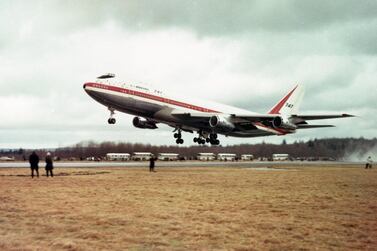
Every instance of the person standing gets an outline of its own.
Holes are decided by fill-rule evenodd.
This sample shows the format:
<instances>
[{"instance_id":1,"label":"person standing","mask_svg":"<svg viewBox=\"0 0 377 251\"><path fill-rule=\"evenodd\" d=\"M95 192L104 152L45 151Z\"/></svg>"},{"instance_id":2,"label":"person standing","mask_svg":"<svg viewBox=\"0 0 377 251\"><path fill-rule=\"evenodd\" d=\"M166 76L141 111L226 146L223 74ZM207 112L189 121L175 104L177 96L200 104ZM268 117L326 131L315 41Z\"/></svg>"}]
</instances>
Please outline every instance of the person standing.
<instances>
[{"instance_id":1,"label":"person standing","mask_svg":"<svg viewBox=\"0 0 377 251\"><path fill-rule=\"evenodd\" d=\"M150 172L157 172L154 170L155 166L155 162L156 158L153 156L150 157L150 161L149 168Z\"/></svg>"},{"instance_id":2,"label":"person standing","mask_svg":"<svg viewBox=\"0 0 377 251\"><path fill-rule=\"evenodd\" d=\"M34 169L36 172L37 177L39 177L39 169L38 171L39 167L38 165L39 163L39 157L34 150L30 156L29 155L29 160L31 171L31 177L34 178Z\"/></svg>"},{"instance_id":3,"label":"person standing","mask_svg":"<svg viewBox=\"0 0 377 251\"><path fill-rule=\"evenodd\" d=\"M371 168L372 162L371 156L368 156L365 167L365 169Z\"/></svg>"},{"instance_id":4,"label":"person standing","mask_svg":"<svg viewBox=\"0 0 377 251\"><path fill-rule=\"evenodd\" d=\"M53 162L52 157L50 152L47 152L45 159L46 165L45 169L46 171L46 176L49 177L49 172L50 174L50 176L53 177Z\"/></svg>"}]
</instances>

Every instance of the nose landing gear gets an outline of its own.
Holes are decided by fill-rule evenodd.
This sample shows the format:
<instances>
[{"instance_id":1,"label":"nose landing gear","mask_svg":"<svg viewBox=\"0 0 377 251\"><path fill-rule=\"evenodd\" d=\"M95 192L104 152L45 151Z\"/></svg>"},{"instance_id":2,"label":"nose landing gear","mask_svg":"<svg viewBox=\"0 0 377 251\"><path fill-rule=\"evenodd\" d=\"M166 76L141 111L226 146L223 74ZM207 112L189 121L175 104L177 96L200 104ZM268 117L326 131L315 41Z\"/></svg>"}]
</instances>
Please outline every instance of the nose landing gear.
<instances>
[{"instance_id":1,"label":"nose landing gear","mask_svg":"<svg viewBox=\"0 0 377 251\"><path fill-rule=\"evenodd\" d=\"M116 123L116 119L114 117L113 119L114 113L115 115L114 109L110 108L108 108L110 112L110 118L108 120L108 124L115 124Z\"/></svg>"}]
</instances>

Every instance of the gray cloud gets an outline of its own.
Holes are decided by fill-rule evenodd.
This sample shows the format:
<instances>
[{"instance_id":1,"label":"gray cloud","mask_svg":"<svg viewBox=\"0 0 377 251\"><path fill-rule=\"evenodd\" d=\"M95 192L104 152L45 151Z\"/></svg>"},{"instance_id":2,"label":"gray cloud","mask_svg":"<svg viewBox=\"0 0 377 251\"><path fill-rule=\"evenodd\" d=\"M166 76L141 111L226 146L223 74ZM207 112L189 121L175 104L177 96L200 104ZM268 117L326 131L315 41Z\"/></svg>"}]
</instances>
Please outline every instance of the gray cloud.
<instances>
[{"instance_id":1,"label":"gray cloud","mask_svg":"<svg viewBox=\"0 0 377 251\"><path fill-rule=\"evenodd\" d=\"M115 72L126 81L150 83L158 88L202 99L208 99L264 113L297 83L305 84L307 92L302 105L302 113L319 113L348 112L361 116L352 121L329 121L340 126L337 130L329 129L301 132L297 135L289 136L289 140L314 137L345 136L360 136L371 137L377 135L376 120L369 115L375 114L376 86L376 39L377 19L375 15L376 1L283 1L152 1L0 1L0 105L13 108L1 117L8 122L1 125L0 147L12 144L47 145L67 144L86 139L140 141L140 130L132 128L130 116L118 115L119 126L110 128L106 123L108 111L90 99L82 90L83 83L104 72ZM154 135L152 143L173 143L170 128L164 126L162 130L147 132ZM223 143L242 143L245 139L223 139ZM272 138L263 139L280 142L281 138ZM248 139L246 142L260 142L260 139ZM46 142L37 141L42 137Z\"/></svg>"},{"instance_id":2,"label":"gray cloud","mask_svg":"<svg viewBox=\"0 0 377 251\"><path fill-rule=\"evenodd\" d=\"M237 2L212 0L206 1L173 1L169 0L157 1L137 0L139 1L114 1L110 4L102 1L71 1L59 2L55 5L68 16L77 17L79 13L84 23L89 24L95 24L97 20L117 19L128 27L147 29L162 27L180 26L186 28L191 28L201 34L229 34L251 32L258 30L266 30L283 32L300 30L305 31L326 27L336 24L361 20L374 19L377 3L371 0L360 3L356 1L308 1L296 0L279 2L273 1L256 1L242 0ZM71 18L68 22L78 21ZM77 15L67 14L72 12Z\"/></svg>"}]
</instances>

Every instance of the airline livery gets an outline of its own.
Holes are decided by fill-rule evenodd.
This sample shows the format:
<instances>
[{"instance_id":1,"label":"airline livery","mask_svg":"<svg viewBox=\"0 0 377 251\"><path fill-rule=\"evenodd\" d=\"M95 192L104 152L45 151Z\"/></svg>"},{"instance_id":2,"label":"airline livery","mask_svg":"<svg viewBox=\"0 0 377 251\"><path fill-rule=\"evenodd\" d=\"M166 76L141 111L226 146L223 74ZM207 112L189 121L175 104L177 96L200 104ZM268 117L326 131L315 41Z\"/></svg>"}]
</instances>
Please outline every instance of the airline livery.
<instances>
[{"instance_id":1,"label":"airline livery","mask_svg":"<svg viewBox=\"0 0 377 251\"><path fill-rule=\"evenodd\" d=\"M213 145L219 145L218 134L237 137L253 137L275 135L284 135L294 133L299 129L334 127L330 125L311 125L306 121L313 120L352 117L354 115L344 114L322 115L301 115L297 113L304 93L303 87L299 85L295 87L265 114L254 113L247 110L221 104L210 102L189 100L167 96L163 92L142 86L115 82L115 74L106 74L98 77L96 81L84 83L84 90L94 99L109 109L110 113L109 124L115 124L116 121L114 117L115 111L127 113L135 116L133 120L133 125L138 128L149 129L156 129L159 123L164 123L174 128L174 136L177 144L183 144L182 131L193 133L197 132L198 136L193 139L195 143L202 144L209 143Z\"/></svg>"}]
</instances>

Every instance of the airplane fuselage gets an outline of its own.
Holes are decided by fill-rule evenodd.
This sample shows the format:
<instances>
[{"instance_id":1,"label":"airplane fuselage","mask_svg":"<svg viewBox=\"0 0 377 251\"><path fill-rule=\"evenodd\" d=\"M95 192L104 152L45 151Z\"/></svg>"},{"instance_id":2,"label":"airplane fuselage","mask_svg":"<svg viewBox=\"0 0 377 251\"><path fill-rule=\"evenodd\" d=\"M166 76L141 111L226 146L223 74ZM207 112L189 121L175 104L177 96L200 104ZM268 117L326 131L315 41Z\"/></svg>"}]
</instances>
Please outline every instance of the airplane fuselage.
<instances>
[{"instance_id":1,"label":"airplane fuselage","mask_svg":"<svg viewBox=\"0 0 377 251\"><path fill-rule=\"evenodd\" d=\"M203 123L199 125L194 121L188 121L183 118L177 117L171 114L174 110L178 109L185 112L195 112L215 114L234 114L241 113L247 115L255 115L255 113L239 108L207 101L205 102L196 100L191 102L184 98L176 98L170 97L157 90L152 90L148 88L136 85L118 84L113 84L97 81L99 82L88 82L84 84L85 91L94 99L105 106L115 110L136 116L143 117L152 121L169 124L174 127L177 125L185 130L194 131L201 130L209 132L213 130L208 123ZM217 133L223 134L228 136L241 137L246 137L261 136L261 133L253 124L245 125L245 130L241 131L218 131ZM288 130L286 133L290 133ZM266 135L270 135L268 132Z\"/></svg>"},{"instance_id":2,"label":"airplane fuselage","mask_svg":"<svg viewBox=\"0 0 377 251\"><path fill-rule=\"evenodd\" d=\"M135 116L133 123L135 127L147 129L156 129L159 123L167 124L172 127L177 131L174 135L178 144L182 144L183 142L181 131L194 132L198 132L198 137L193 140L199 144L210 143L217 146L220 142L217 138L217 134L221 134L226 136L243 137L253 137L275 135L284 135L296 132L297 129L304 129L326 127L333 127L330 125L309 125L306 120L311 120L335 118L349 117L353 116L346 114L324 115L299 115L297 111L303 95L303 88L298 85L285 96L265 114L255 113L244 109L208 101L204 100L198 100L169 96L158 90L151 89L144 86L120 83L114 83L112 78L116 76L112 74L101 75L95 82L88 82L84 84L85 91L94 99L109 109L111 113L108 123L115 124L114 111L118 111L133 115Z\"/></svg>"}]
</instances>

